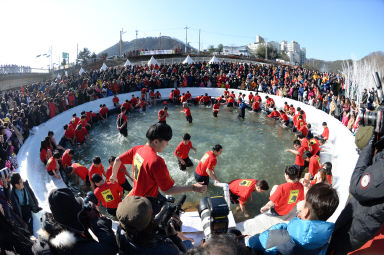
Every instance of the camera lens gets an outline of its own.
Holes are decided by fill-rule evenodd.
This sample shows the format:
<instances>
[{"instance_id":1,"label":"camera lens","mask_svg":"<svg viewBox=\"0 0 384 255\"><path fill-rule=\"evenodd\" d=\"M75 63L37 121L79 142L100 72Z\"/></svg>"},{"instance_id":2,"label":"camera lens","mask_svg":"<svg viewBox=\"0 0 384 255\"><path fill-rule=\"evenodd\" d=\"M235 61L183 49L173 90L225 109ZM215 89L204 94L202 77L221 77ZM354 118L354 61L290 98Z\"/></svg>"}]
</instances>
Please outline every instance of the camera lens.
<instances>
[{"instance_id":1,"label":"camera lens","mask_svg":"<svg viewBox=\"0 0 384 255\"><path fill-rule=\"evenodd\" d=\"M361 113L359 114L360 120L360 124L362 124L364 126L371 126L375 127L376 125L377 117L377 113L375 112L364 112L366 113Z\"/></svg>"}]
</instances>

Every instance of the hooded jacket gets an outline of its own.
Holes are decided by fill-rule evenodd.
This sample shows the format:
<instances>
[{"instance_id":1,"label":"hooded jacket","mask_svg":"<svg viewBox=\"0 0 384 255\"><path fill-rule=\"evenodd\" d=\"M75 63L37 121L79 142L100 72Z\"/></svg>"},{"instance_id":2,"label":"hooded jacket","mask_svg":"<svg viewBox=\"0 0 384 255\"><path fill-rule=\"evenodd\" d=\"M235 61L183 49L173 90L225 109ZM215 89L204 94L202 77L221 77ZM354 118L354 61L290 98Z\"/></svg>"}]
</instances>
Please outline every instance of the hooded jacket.
<instances>
[{"instance_id":1,"label":"hooded jacket","mask_svg":"<svg viewBox=\"0 0 384 255\"><path fill-rule=\"evenodd\" d=\"M332 234L334 227L334 223L316 220L304 220L297 218L295 218L288 223L282 223L273 226L269 229L260 234L255 235L248 239L247 245L255 250L259 254L269 254L300 255L309 254L313 255L317 254L320 255L325 254L328 246L328 242Z\"/></svg>"}]
</instances>

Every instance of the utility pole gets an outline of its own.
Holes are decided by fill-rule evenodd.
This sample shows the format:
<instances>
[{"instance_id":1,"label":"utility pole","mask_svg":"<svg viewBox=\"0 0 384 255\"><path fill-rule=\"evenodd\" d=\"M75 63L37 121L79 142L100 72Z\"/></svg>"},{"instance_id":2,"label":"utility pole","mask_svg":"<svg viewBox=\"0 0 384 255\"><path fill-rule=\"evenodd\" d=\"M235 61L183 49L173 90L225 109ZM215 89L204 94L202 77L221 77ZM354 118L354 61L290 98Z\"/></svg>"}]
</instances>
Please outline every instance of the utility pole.
<instances>
[{"instance_id":1,"label":"utility pole","mask_svg":"<svg viewBox=\"0 0 384 255\"><path fill-rule=\"evenodd\" d=\"M135 50L138 50L137 47L138 34L138 30L135 30L136 34L135 46Z\"/></svg>"},{"instance_id":2,"label":"utility pole","mask_svg":"<svg viewBox=\"0 0 384 255\"><path fill-rule=\"evenodd\" d=\"M199 47L198 51L200 54L200 34L201 30L199 28Z\"/></svg>"},{"instance_id":3,"label":"utility pole","mask_svg":"<svg viewBox=\"0 0 384 255\"><path fill-rule=\"evenodd\" d=\"M122 36L125 32L126 34L126 31L123 31L123 27L122 30L120 32L120 52L119 57L123 56L122 55Z\"/></svg>"},{"instance_id":4,"label":"utility pole","mask_svg":"<svg viewBox=\"0 0 384 255\"><path fill-rule=\"evenodd\" d=\"M78 62L78 42L77 44L77 48L76 61L76 65Z\"/></svg>"},{"instance_id":5,"label":"utility pole","mask_svg":"<svg viewBox=\"0 0 384 255\"><path fill-rule=\"evenodd\" d=\"M161 50L162 49L161 44L161 33L160 31L159 42L160 46L159 49Z\"/></svg>"},{"instance_id":6,"label":"utility pole","mask_svg":"<svg viewBox=\"0 0 384 255\"><path fill-rule=\"evenodd\" d=\"M186 26L184 29L186 30L186 34L185 47L185 53L187 53L187 41L188 43L187 38L187 30L191 28Z\"/></svg>"}]
</instances>

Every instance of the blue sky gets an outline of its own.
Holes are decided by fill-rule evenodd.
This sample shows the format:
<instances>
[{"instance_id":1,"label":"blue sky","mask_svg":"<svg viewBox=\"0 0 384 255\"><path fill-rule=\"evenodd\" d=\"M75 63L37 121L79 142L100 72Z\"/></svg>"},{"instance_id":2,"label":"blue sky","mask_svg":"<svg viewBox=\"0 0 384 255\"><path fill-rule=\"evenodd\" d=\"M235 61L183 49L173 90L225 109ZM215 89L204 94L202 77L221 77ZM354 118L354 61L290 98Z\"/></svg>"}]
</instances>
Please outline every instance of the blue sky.
<instances>
[{"instance_id":1,"label":"blue sky","mask_svg":"<svg viewBox=\"0 0 384 255\"><path fill-rule=\"evenodd\" d=\"M198 48L198 32L201 28L201 49L221 43L230 46L245 45L255 41L256 35L261 35L269 41L294 40L307 49L307 57L328 60L353 58L358 59L374 51L380 50L384 51L384 0L324 0L320 1L308 0L295 1L281 0L267 1L263 0L247 1L189 1L175 0L165 1L145 0L139 1L41 0L0 0L1 21L0 33L3 40L0 40L0 64L22 64L37 67L47 66L47 59L35 59L36 55L46 53L51 45L53 50L53 62L58 62L62 51L70 52L70 61L74 61L77 43L80 49L86 47L97 53L119 41L119 31L123 28L126 32L123 36L124 41L134 40L136 28L140 37L166 35L185 41L185 26L191 27L188 31L188 40L194 47Z\"/></svg>"}]
</instances>

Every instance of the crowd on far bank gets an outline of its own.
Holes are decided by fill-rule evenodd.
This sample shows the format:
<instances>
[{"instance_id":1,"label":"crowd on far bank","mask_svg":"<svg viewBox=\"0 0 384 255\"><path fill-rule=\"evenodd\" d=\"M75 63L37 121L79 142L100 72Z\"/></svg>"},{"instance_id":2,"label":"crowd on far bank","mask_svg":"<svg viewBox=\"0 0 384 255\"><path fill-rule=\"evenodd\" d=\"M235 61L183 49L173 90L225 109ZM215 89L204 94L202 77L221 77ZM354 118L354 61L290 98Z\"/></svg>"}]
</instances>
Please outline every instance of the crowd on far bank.
<instances>
[{"instance_id":1,"label":"crowd on far bank","mask_svg":"<svg viewBox=\"0 0 384 255\"><path fill-rule=\"evenodd\" d=\"M11 65L0 65L0 75L5 74L14 74L27 73L31 73L31 67L27 66Z\"/></svg>"}]
</instances>

